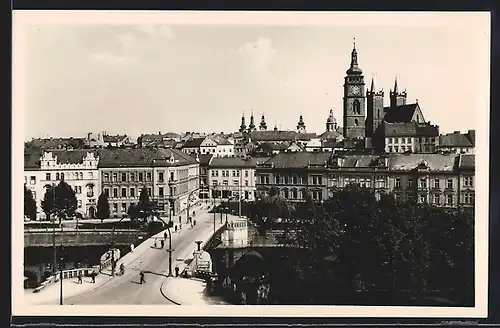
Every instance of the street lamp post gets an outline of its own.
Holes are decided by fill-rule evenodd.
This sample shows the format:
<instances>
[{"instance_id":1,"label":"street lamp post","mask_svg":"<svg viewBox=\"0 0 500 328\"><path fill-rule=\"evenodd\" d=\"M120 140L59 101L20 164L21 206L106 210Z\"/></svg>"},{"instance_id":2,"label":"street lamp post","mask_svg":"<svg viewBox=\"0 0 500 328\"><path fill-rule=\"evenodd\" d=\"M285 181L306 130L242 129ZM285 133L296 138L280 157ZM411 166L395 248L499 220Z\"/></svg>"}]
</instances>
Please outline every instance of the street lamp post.
<instances>
[{"instance_id":1,"label":"street lamp post","mask_svg":"<svg viewBox=\"0 0 500 328\"><path fill-rule=\"evenodd\" d=\"M173 276L172 275L172 252L174 251L172 248L172 236L170 228L170 226L166 224L164 220L162 219L158 213L153 213L153 215L157 217L167 228L167 230L169 234L169 249L167 249L167 252L169 252L169 277Z\"/></svg>"},{"instance_id":2,"label":"street lamp post","mask_svg":"<svg viewBox=\"0 0 500 328\"><path fill-rule=\"evenodd\" d=\"M53 235L53 267L52 271L53 275L56 275L57 269L57 259L56 240L55 233L56 213L56 209L55 184L52 184L51 193L52 191L52 204L53 208L52 211L53 219L52 217Z\"/></svg>"},{"instance_id":3,"label":"street lamp post","mask_svg":"<svg viewBox=\"0 0 500 328\"><path fill-rule=\"evenodd\" d=\"M170 178L168 182L169 190L169 200L168 198L169 204L169 224L172 224L172 218L171 218L173 206L173 182Z\"/></svg>"},{"instance_id":4,"label":"street lamp post","mask_svg":"<svg viewBox=\"0 0 500 328\"><path fill-rule=\"evenodd\" d=\"M63 259L64 261L63 254L63 227L61 223L61 237L60 262L60 305L63 305L63 264L64 264Z\"/></svg>"},{"instance_id":5,"label":"street lamp post","mask_svg":"<svg viewBox=\"0 0 500 328\"><path fill-rule=\"evenodd\" d=\"M197 189L193 189L195 190L192 190L189 194L187 198L187 204L186 221L187 219L186 223L189 224L189 220L190 204L190 199L193 194L199 190Z\"/></svg>"}]
</instances>

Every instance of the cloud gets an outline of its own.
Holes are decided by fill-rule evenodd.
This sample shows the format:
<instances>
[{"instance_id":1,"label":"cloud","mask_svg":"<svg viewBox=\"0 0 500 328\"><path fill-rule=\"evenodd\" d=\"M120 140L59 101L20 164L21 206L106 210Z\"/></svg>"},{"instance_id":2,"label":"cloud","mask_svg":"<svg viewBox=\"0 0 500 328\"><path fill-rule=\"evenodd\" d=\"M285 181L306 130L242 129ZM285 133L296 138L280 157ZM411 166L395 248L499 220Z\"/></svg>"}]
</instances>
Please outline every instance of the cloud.
<instances>
[{"instance_id":1,"label":"cloud","mask_svg":"<svg viewBox=\"0 0 500 328\"><path fill-rule=\"evenodd\" d=\"M238 53L244 57L250 60L250 62L255 68L266 69L271 65L271 60L275 57L277 50L273 47L271 39L263 37L259 37L256 42L248 42L243 45L238 49Z\"/></svg>"},{"instance_id":2,"label":"cloud","mask_svg":"<svg viewBox=\"0 0 500 328\"><path fill-rule=\"evenodd\" d=\"M137 44L138 42L136 37L133 33L129 32L119 34L116 38L116 39L118 43L123 50L126 50L134 48Z\"/></svg>"},{"instance_id":3,"label":"cloud","mask_svg":"<svg viewBox=\"0 0 500 328\"><path fill-rule=\"evenodd\" d=\"M101 52L99 53L91 54L90 59L93 61L108 64L112 66L121 66L127 63L128 62L128 58L124 56L122 56L108 52Z\"/></svg>"},{"instance_id":4,"label":"cloud","mask_svg":"<svg viewBox=\"0 0 500 328\"><path fill-rule=\"evenodd\" d=\"M276 83L276 79L273 74L273 64L277 51L273 46L271 38L259 37L255 42L247 42L238 48L237 52L244 61L247 70L254 81L266 88L272 86Z\"/></svg>"},{"instance_id":5,"label":"cloud","mask_svg":"<svg viewBox=\"0 0 500 328\"><path fill-rule=\"evenodd\" d=\"M146 35L153 38L160 38L173 39L174 35L172 30L169 26L165 25L140 25L135 28L138 32Z\"/></svg>"}]
</instances>

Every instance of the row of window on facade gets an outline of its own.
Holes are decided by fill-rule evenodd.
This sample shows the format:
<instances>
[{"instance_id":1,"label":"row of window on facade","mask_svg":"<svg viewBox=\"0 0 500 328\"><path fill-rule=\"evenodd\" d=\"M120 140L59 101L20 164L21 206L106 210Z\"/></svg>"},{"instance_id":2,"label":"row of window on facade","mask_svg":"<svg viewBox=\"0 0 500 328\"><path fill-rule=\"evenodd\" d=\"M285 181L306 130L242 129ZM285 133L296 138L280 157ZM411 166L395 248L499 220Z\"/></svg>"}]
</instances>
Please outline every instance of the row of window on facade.
<instances>
[{"instance_id":1,"label":"row of window on facade","mask_svg":"<svg viewBox=\"0 0 500 328\"><path fill-rule=\"evenodd\" d=\"M138 188L132 187L128 188L124 187L120 188L116 187L117 188L112 188L112 194L110 194L110 188L103 188L104 192L108 197L113 198L133 198L138 197L142 189L141 187L136 187ZM166 196L165 191L166 191L164 187L158 187L158 196L161 197ZM174 186L173 188L169 188L170 195L174 195L176 190ZM146 188L149 196L152 196L152 190L151 186Z\"/></svg>"},{"instance_id":2,"label":"row of window on facade","mask_svg":"<svg viewBox=\"0 0 500 328\"><path fill-rule=\"evenodd\" d=\"M148 181L146 182L152 181L152 172L134 172L128 173L124 172L120 173L115 172L113 173L103 173L103 182L133 182L137 181L139 182ZM157 176L157 182L165 182L165 173L160 171ZM170 172L170 180L174 180L174 172ZM111 181L110 179L111 176Z\"/></svg>"},{"instance_id":3,"label":"row of window on facade","mask_svg":"<svg viewBox=\"0 0 500 328\"><path fill-rule=\"evenodd\" d=\"M222 180L222 186L228 186L229 184L229 180ZM233 180L232 183L232 185L237 186L239 186L239 180ZM213 186L218 186L219 184L217 180L213 180L212 183ZM244 186L249 186L249 182L248 180L244 180Z\"/></svg>"},{"instance_id":4,"label":"row of window on facade","mask_svg":"<svg viewBox=\"0 0 500 328\"><path fill-rule=\"evenodd\" d=\"M412 144L412 139L414 138L406 137L388 137L387 139L387 143L390 144ZM418 142L424 143L428 142L431 143L435 143L435 138L433 137L425 138L427 137L420 137L415 139L419 141Z\"/></svg>"},{"instance_id":5,"label":"row of window on facade","mask_svg":"<svg viewBox=\"0 0 500 328\"><path fill-rule=\"evenodd\" d=\"M230 173L232 173L232 177L239 177L240 175L239 170L230 170L220 170L220 176L223 177L230 177ZM211 170L211 176L214 177L219 177L219 170ZM249 177L249 170L243 170L243 173L244 177ZM255 171L254 174L255 176Z\"/></svg>"},{"instance_id":6,"label":"row of window on facade","mask_svg":"<svg viewBox=\"0 0 500 328\"><path fill-rule=\"evenodd\" d=\"M329 178L331 185L339 187L343 184L346 185L354 183L358 184L362 187L371 187L372 178L363 178L349 177L341 178L334 175ZM301 177L293 176L292 177L275 175L274 178L274 184L294 184L292 185L304 184L305 178ZM442 179L436 178L432 179L424 178L418 179L418 188L429 188L428 186L432 184L432 188L441 188ZM375 179L375 188L385 188L388 183L388 178L383 176L377 176ZM463 176L463 187L469 188L473 188L473 176ZM323 181L322 176L318 175L319 176L311 176L310 181L312 185L322 185ZM394 188L402 188L402 181L400 177L394 177ZM260 175L260 184L269 184L270 180L268 175ZM446 189L453 189L453 178L449 178L445 180L445 185ZM407 179L407 187L411 189L414 185L414 179Z\"/></svg>"},{"instance_id":7,"label":"row of window on facade","mask_svg":"<svg viewBox=\"0 0 500 328\"><path fill-rule=\"evenodd\" d=\"M397 146L389 146L387 147L387 151L390 153L402 153L406 152L413 151L413 149L411 145L403 146L405 145L399 146L395 145ZM427 145L421 145L420 147L416 147L416 152L429 152L433 151L433 148L431 146Z\"/></svg>"},{"instance_id":8,"label":"row of window on facade","mask_svg":"<svg viewBox=\"0 0 500 328\"><path fill-rule=\"evenodd\" d=\"M86 185L86 196L89 197L94 197L94 189L92 185L88 185L87 187ZM76 195L82 194L82 186L74 186L73 188L75 192Z\"/></svg>"},{"instance_id":9,"label":"row of window on facade","mask_svg":"<svg viewBox=\"0 0 500 328\"><path fill-rule=\"evenodd\" d=\"M274 184L292 184L296 185L299 184L301 185L308 179L301 176L285 176L275 175L274 178ZM310 184L315 185L322 185L323 183L323 179L321 175L312 175L310 181L309 179ZM269 184L270 180L268 175L260 175L260 183L263 184Z\"/></svg>"},{"instance_id":10,"label":"row of window on facade","mask_svg":"<svg viewBox=\"0 0 500 328\"><path fill-rule=\"evenodd\" d=\"M437 205L454 206L454 194L447 194L443 195L439 194L430 194L429 199L431 204ZM283 198L291 200L303 200L306 198L307 190L301 190L301 191L291 188L293 189L284 189L280 190L280 194ZM474 193L470 192L464 193L461 197L461 203L463 204L474 205ZM311 190L311 195L312 199L317 200L323 200L323 192L320 190ZM419 194L417 202L422 203L428 203L428 194ZM396 200L401 200L401 195L396 193L394 196ZM407 194L406 196L408 200L413 198L413 194ZM376 196L377 200L380 200L380 193L377 193ZM444 204L442 202L444 196Z\"/></svg>"}]
</instances>

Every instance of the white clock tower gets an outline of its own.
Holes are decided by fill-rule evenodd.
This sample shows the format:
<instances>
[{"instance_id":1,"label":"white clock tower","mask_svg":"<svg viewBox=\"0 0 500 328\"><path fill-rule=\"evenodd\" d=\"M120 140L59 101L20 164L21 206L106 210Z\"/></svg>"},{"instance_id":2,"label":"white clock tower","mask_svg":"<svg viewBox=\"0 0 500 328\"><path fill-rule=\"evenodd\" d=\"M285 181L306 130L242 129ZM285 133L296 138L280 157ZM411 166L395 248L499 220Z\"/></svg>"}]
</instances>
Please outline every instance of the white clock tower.
<instances>
[{"instance_id":1,"label":"white clock tower","mask_svg":"<svg viewBox=\"0 0 500 328\"><path fill-rule=\"evenodd\" d=\"M365 136L365 124L366 114L365 110L366 106L365 84L362 70L358 66L357 53L354 42L354 46L351 55L351 62L350 67L346 72L344 87L343 110L343 133L345 138L352 139L363 139Z\"/></svg>"}]
</instances>

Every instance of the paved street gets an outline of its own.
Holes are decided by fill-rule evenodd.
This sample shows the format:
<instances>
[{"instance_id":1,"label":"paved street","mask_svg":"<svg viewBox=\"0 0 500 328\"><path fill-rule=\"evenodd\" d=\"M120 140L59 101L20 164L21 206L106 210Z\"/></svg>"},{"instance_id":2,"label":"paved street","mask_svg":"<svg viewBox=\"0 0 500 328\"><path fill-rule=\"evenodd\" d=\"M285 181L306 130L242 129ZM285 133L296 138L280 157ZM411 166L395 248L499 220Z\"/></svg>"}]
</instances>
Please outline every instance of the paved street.
<instances>
[{"instance_id":1,"label":"paved street","mask_svg":"<svg viewBox=\"0 0 500 328\"><path fill-rule=\"evenodd\" d=\"M166 250L168 246L168 241L164 249L148 248L145 252L132 262L126 266L125 274L122 276L117 276L104 282L100 287L78 295L70 297L64 299L64 304L92 305L99 304L116 304L114 305L127 304L133 305L142 304L171 304L161 293L161 286L168 274L168 253ZM172 257L172 273L175 274L175 266L181 262L176 260L186 257L193 252L196 247L195 240L206 240L213 232L213 215L203 210L198 212L195 218L197 222L196 226L192 229L185 226L185 221L183 220L183 230L181 233L173 234L172 245L174 249ZM142 285L139 282L139 272L142 270L146 272L145 277L146 283ZM58 299L48 302L41 302L45 305L52 304L58 304L59 300ZM217 217L217 228L219 225L219 217Z\"/></svg>"}]
</instances>

